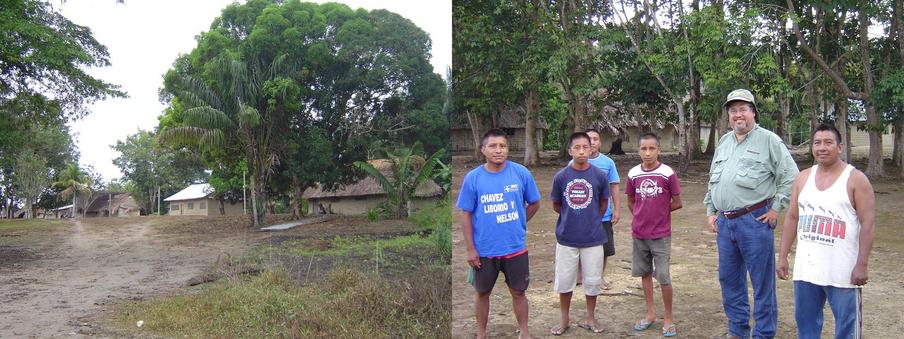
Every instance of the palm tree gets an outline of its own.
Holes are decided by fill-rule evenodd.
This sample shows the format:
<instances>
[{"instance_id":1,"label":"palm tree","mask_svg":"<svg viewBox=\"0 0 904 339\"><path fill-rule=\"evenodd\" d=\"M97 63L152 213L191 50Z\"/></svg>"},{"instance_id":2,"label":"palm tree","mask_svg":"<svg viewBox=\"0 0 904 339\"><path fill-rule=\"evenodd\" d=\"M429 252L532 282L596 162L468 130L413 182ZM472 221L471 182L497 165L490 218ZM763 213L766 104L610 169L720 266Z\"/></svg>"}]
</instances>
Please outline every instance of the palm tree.
<instances>
[{"instance_id":1,"label":"palm tree","mask_svg":"<svg viewBox=\"0 0 904 339\"><path fill-rule=\"evenodd\" d=\"M387 157L390 164L390 171L386 174L369 162L356 161L354 164L376 180L387 194L388 201L395 209L396 216L401 218L408 216L408 203L420 185L426 180L433 177L434 170L440 162L439 158L446 151L442 148L436 152L425 161L418 155L422 153L422 146L420 142L416 142L411 148L402 148L397 153L387 152Z\"/></svg>"},{"instance_id":2,"label":"palm tree","mask_svg":"<svg viewBox=\"0 0 904 339\"><path fill-rule=\"evenodd\" d=\"M51 184L55 188L60 188L64 190L59 193L59 200L66 200L71 194L72 198L72 211L71 216L75 218L78 214L77 195L81 192L90 192L90 187L92 183L91 177L74 163L70 163L63 172L60 173L59 180Z\"/></svg>"},{"instance_id":3,"label":"palm tree","mask_svg":"<svg viewBox=\"0 0 904 339\"><path fill-rule=\"evenodd\" d=\"M266 187L275 166L279 164L277 149L280 145L281 129L287 128L285 121L281 118L285 113L284 108L267 100L272 99L283 103L288 95L285 90L270 88L268 93L264 93L264 87L285 79L279 76L285 56L276 57L270 65L265 66L258 60L247 63L226 55L218 57L211 84L183 72L176 75L179 88L175 90L175 95L190 107L183 112L184 125L162 130L160 140L164 142L174 142L186 145L195 145L207 151L227 145L238 146L243 151L247 167L250 171L250 185L252 204L252 226L259 226L262 213L262 200L266 200Z\"/></svg>"}]
</instances>

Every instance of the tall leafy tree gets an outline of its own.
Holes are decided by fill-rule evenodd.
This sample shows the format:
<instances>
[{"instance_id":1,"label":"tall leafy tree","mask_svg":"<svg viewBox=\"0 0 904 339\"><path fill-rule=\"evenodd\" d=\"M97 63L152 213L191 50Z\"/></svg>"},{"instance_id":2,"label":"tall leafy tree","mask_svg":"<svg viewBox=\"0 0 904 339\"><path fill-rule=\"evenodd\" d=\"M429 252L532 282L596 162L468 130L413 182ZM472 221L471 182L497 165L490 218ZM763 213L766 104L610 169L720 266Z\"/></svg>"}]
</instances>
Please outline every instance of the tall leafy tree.
<instances>
[{"instance_id":1,"label":"tall leafy tree","mask_svg":"<svg viewBox=\"0 0 904 339\"><path fill-rule=\"evenodd\" d=\"M89 75L85 70L89 67L101 67L109 65L107 49L93 37L90 29L73 23L52 9L49 3L36 0L3 0L0 4L0 70L0 105L15 95L41 96L47 105L59 105L58 114L68 117L76 118L88 113L84 105L96 100L124 95L117 87Z\"/></svg>"},{"instance_id":2,"label":"tall leafy tree","mask_svg":"<svg viewBox=\"0 0 904 339\"><path fill-rule=\"evenodd\" d=\"M142 130L116 142L111 148L121 154L112 161L123 174L123 188L129 191L144 207L146 211L152 212L158 210L157 203L160 197L172 194L182 189L188 184L205 178L204 167L200 160L192 153L184 149L174 149L158 143L156 133Z\"/></svg>"},{"instance_id":3,"label":"tall leafy tree","mask_svg":"<svg viewBox=\"0 0 904 339\"><path fill-rule=\"evenodd\" d=\"M244 158L250 170L250 185L252 204L252 226L258 226L262 215L262 202L266 200L266 186L275 166L279 161L278 147L281 128L285 128L283 116L287 113L283 108L287 98L292 97L293 91L297 92L297 87L287 79L278 76L283 58L278 58L272 64L264 65L252 62L248 64L224 54L216 60L215 77L216 81L209 85L187 73L175 74L179 86L175 90L176 95L189 102L190 108L184 111L184 125L161 130L161 140L179 143L193 143L207 150L221 147L229 141L237 142L244 153Z\"/></svg>"},{"instance_id":4,"label":"tall leafy tree","mask_svg":"<svg viewBox=\"0 0 904 339\"><path fill-rule=\"evenodd\" d=\"M78 197L79 193L90 193L95 182L89 173L83 170L75 163L70 163L60 174L57 181L53 182L53 187L63 190L58 194L59 200L67 200L70 196L72 199L72 216L75 217L79 216L79 211L84 209L87 205L87 201L79 202Z\"/></svg>"}]
</instances>

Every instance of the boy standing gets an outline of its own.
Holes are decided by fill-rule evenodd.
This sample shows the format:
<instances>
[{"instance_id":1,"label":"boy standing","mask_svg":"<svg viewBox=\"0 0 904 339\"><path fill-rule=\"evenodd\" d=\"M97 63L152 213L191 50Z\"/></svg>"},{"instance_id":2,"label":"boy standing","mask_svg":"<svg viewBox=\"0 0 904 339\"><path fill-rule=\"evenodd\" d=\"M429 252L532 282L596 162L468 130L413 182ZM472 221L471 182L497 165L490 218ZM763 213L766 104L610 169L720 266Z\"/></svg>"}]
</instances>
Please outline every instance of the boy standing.
<instances>
[{"instance_id":1,"label":"boy standing","mask_svg":"<svg viewBox=\"0 0 904 339\"><path fill-rule=\"evenodd\" d=\"M669 268L671 226L670 221L670 212L682 208L680 196L680 185L676 174L671 168L658 160L660 150L658 137L652 133L647 133L640 138L639 151L642 163L629 170L626 182L626 191L628 206L632 214L633 259L632 272L633 277L641 277L647 310L646 317L635 323L634 328L637 332L646 330L656 319L653 301L653 284L652 279L654 275L661 285L664 308L663 336L670 337L677 335L677 329L672 320L672 299L673 291L670 283Z\"/></svg>"},{"instance_id":2,"label":"boy standing","mask_svg":"<svg viewBox=\"0 0 904 339\"><path fill-rule=\"evenodd\" d=\"M514 312L519 326L521 338L529 338L528 323L528 302L525 292L529 284L529 264L526 243L526 224L538 210L541 197L532 175L524 166L507 160L508 154L507 136L504 131L496 129L487 132L482 138L481 151L486 159L486 163L470 171L463 180L456 207L462 210L462 231L467 250L467 264L475 270L473 285L477 294L475 304L475 314L478 328L477 339L485 339L488 319L490 295L500 272L504 273L512 300Z\"/></svg>"},{"instance_id":3,"label":"boy standing","mask_svg":"<svg viewBox=\"0 0 904 339\"><path fill-rule=\"evenodd\" d=\"M583 272L583 288L586 298L587 309L586 322L578 326L596 333L603 332L607 327L600 325L595 316L596 299L600 291L602 262L604 255L603 245L608 240L602 225L602 217L606 211L610 194L608 180L603 171L587 162L591 153L590 138L586 133L578 132L570 136L569 153L573 159L572 163L561 170L555 175L550 196L554 209L559 215L556 226L556 251L554 289L560 297L561 322L550 330L552 335L562 335L570 325L569 312L572 294L576 284L579 261Z\"/></svg>"}]
</instances>

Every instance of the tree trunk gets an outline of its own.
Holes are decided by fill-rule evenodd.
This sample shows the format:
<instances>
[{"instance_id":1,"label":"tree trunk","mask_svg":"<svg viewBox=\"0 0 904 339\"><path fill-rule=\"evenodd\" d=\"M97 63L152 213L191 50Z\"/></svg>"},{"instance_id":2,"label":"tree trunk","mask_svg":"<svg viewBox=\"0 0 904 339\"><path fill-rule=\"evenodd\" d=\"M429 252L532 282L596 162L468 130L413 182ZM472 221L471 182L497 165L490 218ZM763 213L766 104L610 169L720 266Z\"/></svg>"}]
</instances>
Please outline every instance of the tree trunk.
<instances>
[{"instance_id":1,"label":"tree trunk","mask_svg":"<svg viewBox=\"0 0 904 339\"><path fill-rule=\"evenodd\" d=\"M525 118L525 143L523 164L524 166L533 167L539 165L539 153L536 140L536 133L537 119L534 112L534 98L536 90L530 89L527 94L524 102L526 115Z\"/></svg>"},{"instance_id":2,"label":"tree trunk","mask_svg":"<svg viewBox=\"0 0 904 339\"><path fill-rule=\"evenodd\" d=\"M470 128L471 133L474 147L472 154L473 160L479 163L484 161L481 151L481 144L482 142L481 137L483 132L483 128L479 118L476 114L471 112L470 110L466 110L466 114Z\"/></svg>"},{"instance_id":3,"label":"tree trunk","mask_svg":"<svg viewBox=\"0 0 904 339\"><path fill-rule=\"evenodd\" d=\"M573 93L572 98L571 105L573 105L572 113L572 117L574 124L573 132L582 132L586 129L587 125L585 99L582 95L574 95Z\"/></svg>"},{"instance_id":4,"label":"tree trunk","mask_svg":"<svg viewBox=\"0 0 904 339\"><path fill-rule=\"evenodd\" d=\"M883 165L882 134L884 130L884 122L880 122L880 118L874 103L867 99L872 95L873 83L873 76L870 61L870 46L868 34L869 19L866 14L865 4L861 4L858 13L860 36L860 49L863 69L864 87L862 102L866 108L870 146L867 168L865 174L869 176L885 176Z\"/></svg>"},{"instance_id":5,"label":"tree trunk","mask_svg":"<svg viewBox=\"0 0 904 339\"><path fill-rule=\"evenodd\" d=\"M712 155L714 155L715 145L716 141L717 143L716 136L716 124L712 124L709 132L707 146L705 152L705 154Z\"/></svg>"},{"instance_id":6,"label":"tree trunk","mask_svg":"<svg viewBox=\"0 0 904 339\"><path fill-rule=\"evenodd\" d=\"M790 145L791 142L787 120L790 115L790 98L786 95L778 95L778 100L780 108L779 117L777 124L776 133L783 141L786 145Z\"/></svg>"},{"instance_id":7,"label":"tree trunk","mask_svg":"<svg viewBox=\"0 0 904 339\"><path fill-rule=\"evenodd\" d=\"M673 103L675 104L678 111L679 124L678 128L679 140L679 159L678 168L680 173L686 172L689 166L690 158L688 153L687 136L686 126L687 125L684 108L680 99L676 97L677 98L673 98Z\"/></svg>"},{"instance_id":8,"label":"tree trunk","mask_svg":"<svg viewBox=\"0 0 904 339\"><path fill-rule=\"evenodd\" d=\"M893 163L899 168L901 176L904 176L904 120L900 119L895 122L894 127L894 132L893 159Z\"/></svg>"},{"instance_id":9,"label":"tree trunk","mask_svg":"<svg viewBox=\"0 0 904 339\"><path fill-rule=\"evenodd\" d=\"M835 103L835 109L836 117L835 126L839 131L842 139L841 141L842 145L845 145L840 155L841 159L849 163L851 162L850 151L850 146L848 128L847 122L848 118L848 105L847 98L838 98ZM812 139L811 144L812 146Z\"/></svg>"},{"instance_id":10,"label":"tree trunk","mask_svg":"<svg viewBox=\"0 0 904 339\"><path fill-rule=\"evenodd\" d=\"M301 202L302 196L302 191L300 183L296 174L292 174L292 188L293 192L291 201L292 209L292 220L298 220L302 217L300 209Z\"/></svg>"},{"instance_id":11,"label":"tree trunk","mask_svg":"<svg viewBox=\"0 0 904 339\"><path fill-rule=\"evenodd\" d=\"M30 219L33 217L32 212L32 200L31 198L26 196L25 201L25 214L24 218L26 219Z\"/></svg>"},{"instance_id":12,"label":"tree trunk","mask_svg":"<svg viewBox=\"0 0 904 339\"><path fill-rule=\"evenodd\" d=\"M257 227L261 224L259 223L258 206L258 195L256 179L257 175L250 175L250 189L252 193L251 196L252 201L251 204L252 205L251 222L253 227Z\"/></svg>"},{"instance_id":13,"label":"tree trunk","mask_svg":"<svg viewBox=\"0 0 904 339\"><path fill-rule=\"evenodd\" d=\"M689 153L690 155L689 160L692 160L698 158L702 155L700 130L701 128L701 118L699 114L692 112L691 114L692 118L691 120L691 125L688 131L689 149Z\"/></svg>"}]
</instances>

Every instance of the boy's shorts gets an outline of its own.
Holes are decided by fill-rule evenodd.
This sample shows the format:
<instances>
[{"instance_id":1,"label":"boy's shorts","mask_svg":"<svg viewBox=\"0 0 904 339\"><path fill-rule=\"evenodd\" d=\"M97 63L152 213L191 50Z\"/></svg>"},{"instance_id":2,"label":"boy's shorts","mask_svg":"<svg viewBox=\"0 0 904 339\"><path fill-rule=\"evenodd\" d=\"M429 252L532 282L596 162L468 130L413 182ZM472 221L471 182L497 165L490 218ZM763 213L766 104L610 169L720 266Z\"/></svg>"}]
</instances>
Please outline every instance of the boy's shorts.
<instances>
[{"instance_id":1,"label":"boy's shorts","mask_svg":"<svg viewBox=\"0 0 904 339\"><path fill-rule=\"evenodd\" d=\"M595 246L584 248L578 248L566 246L556 243L556 250L555 268L554 285L554 290L558 293L569 293L573 291L576 285L578 264L580 263L583 276L583 289L586 296L595 296L599 294L602 280L601 276L604 256L604 250L602 245Z\"/></svg>"},{"instance_id":2,"label":"boy's shorts","mask_svg":"<svg viewBox=\"0 0 904 339\"><path fill-rule=\"evenodd\" d=\"M529 263L528 252L509 258L491 258L481 257L479 258L481 266L479 270L475 268L475 274L473 286L478 293L484 293L492 291L498 277L499 272L503 272L505 276L505 281L509 288L524 291L528 288L530 279L529 274Z\"/></svg>"},{"instance_id":3,"label":"boy's shorts","mask_svg":"<svg viewBox=\"0 0 904 339\"><path fill-rule=\"evenodd\" d=\"M633 239L633 250L632 273L632 277L642 277L649 274L653 275L661 285L666 285L670 284L669 264L670 256L670 236L656 239Z\"/></svg>"},{"instance_id":4,"label":"boy's shorts","mask_svg":"<svg viewBox=\"0 0 904 339\"><path fill-rule=\"evenodd\" d=\"M615 250L614 239L614 235L613 226L611 221L604 221L603 226L607 237L607 241L604 245L604 253L605 257L613 256L616 254Z\"/></svg>"}]
</instances>

